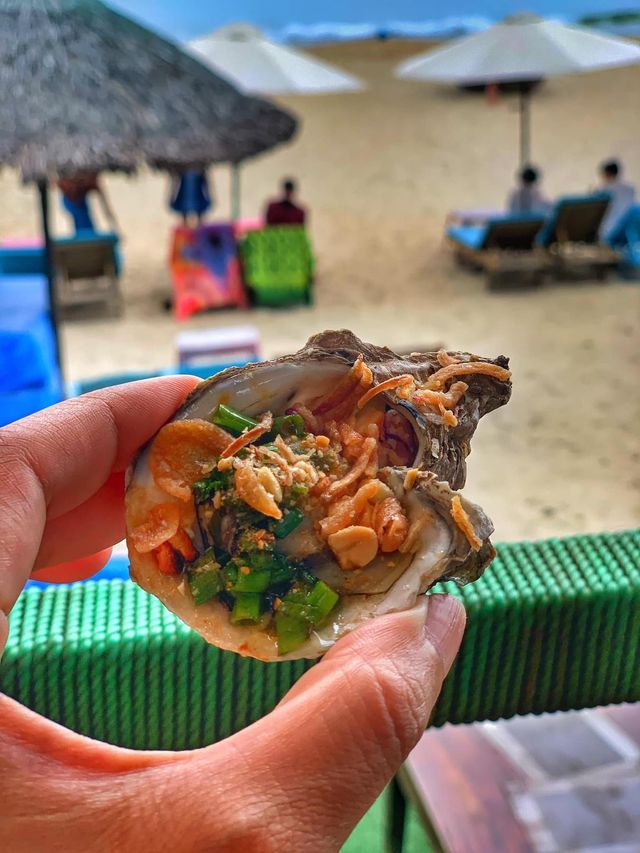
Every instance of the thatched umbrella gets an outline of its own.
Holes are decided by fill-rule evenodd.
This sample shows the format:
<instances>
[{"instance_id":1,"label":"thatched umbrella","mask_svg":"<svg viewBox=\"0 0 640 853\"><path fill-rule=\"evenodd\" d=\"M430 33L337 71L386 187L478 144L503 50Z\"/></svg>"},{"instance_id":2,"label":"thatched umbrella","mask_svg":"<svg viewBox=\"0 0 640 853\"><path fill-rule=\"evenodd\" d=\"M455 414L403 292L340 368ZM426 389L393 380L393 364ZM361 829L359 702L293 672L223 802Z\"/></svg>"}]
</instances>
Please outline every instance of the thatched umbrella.
<instances>
[{"instance_id":1,"label":"thatched umbrella","mask_svg":"<svg viewBox=\"0 0 640 853\"><path fill-rule=\"evenodd\" d=\"M237 163L290 139L297 125L292 115L266 101L243 94L172 43L95 0L0 0L0 162L20 170L25 181L35 182L39 187L52 312L55 320L55 301L48 222L48 180L84 172L115 170L133 172L143 161L157 168L183 168L221 162Z\"/></svg>"}]
</instances>

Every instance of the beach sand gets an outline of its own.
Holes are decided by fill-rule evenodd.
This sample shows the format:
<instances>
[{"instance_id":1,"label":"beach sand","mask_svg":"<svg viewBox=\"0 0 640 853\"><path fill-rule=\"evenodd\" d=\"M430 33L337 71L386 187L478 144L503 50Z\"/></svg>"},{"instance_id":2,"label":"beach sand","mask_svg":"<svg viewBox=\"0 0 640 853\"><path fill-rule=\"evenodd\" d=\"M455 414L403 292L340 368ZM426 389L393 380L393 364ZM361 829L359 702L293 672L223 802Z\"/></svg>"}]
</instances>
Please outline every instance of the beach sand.
<instances>
[{"instance_id":1,"label":"beach sand","mask_svg":"<svg viewBox=\"0 0 640 853\"><path fill-rule=\"evenodd\" d=\"M444 218L452 207L501 207L517 166L517 102L508 97L489 107L483 97L441 87L393 80L393 64L423 48L419 42L384 42L325 46L314 51L365 79L369 87L364 94L283 99L299 116L303 125L296 142L243 168L243 214L255 216L283 174L298 176L303 201L311 208L311 232L319 263L315 306L278 311L224 312L200 316L179 327L160 305L170 290L166 260L172 221L166 209L167 177L144 172L132 179L115 176L104 179L125 235L124 318L69 322L63 336L68 378L86 378L106 373L166 367L174 361L174 337L178 329L253 323L260 329L266 357L299 348L310 334L325 328L349 327L365 339L406 350L441 344L490 356L504 353L512 358L514 393L510 405L481 422L469 462L468 496L480 502L495 521L497 541L628 528L640 519L640 285L611 279L606 283L550 283L536 292L488 293L481 278L457 268L442 240ZM544 169L546 193L580 192L595 185L597 162L614 155L624 160L629 178L640 184L640 67L551 80L535 95L532 115L534 160ZM35 192L21 187L14 173L0 175L0 238L21 237L37 234ZM229 177L224 167L214 170L220 217L228 215ZM57 208L54 219L59 234L67 228Z\"/></svg>"}]
</instances>

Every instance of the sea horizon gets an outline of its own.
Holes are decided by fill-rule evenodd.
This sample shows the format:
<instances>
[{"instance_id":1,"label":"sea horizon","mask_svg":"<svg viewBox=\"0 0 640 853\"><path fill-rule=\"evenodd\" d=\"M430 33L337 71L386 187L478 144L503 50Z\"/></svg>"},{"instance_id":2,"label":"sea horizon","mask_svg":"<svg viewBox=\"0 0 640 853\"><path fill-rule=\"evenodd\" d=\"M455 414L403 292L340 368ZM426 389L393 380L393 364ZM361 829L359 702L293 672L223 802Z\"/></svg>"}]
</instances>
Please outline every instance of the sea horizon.
<instances>
[{"instance_id":1,"label":"sea horizon","mask_svg":"<svg viewBox=\"0 0 640 853\"><path fill-rule=\"evenodd\" d=\"M236 0L233 4L207 8L197 0L183 0L179 4L172 0L118 0L113 6L174 40L183 41L205 34L230 23L247 22L259 28L275 41L310 44L331 41L360 40L382 38L453 38L485 29L509 15L525 11L569 23L589 23L603 30L621 35L640 35L640 6L637 0L621 0L615 4L600 0L490 0L479 9L475 0L453 0L447 4L447 15L438 15L436 4L417 0L395 0L393 17L388 17L388 5L376 0L353 0L347 5L337 0L311 0L292 11L290 4L274 2L268 6L260 0Z\"/></svg>"}]
</instances>

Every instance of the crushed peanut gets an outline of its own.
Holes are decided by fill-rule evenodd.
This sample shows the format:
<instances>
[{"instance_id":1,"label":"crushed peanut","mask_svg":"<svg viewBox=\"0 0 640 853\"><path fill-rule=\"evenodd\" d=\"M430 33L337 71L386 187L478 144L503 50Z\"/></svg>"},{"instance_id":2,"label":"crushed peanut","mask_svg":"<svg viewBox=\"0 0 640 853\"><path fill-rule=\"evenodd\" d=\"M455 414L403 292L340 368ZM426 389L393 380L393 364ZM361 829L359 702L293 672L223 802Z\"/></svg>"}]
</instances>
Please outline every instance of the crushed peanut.
<instances>
[{"instance_id":1,"label":"crushed peanut","mask_svg":"<svg viewBox=\"0 0 640 853\"><path fill-rule=\"evenodd\" d=\"M403 486L406 491L413 489L419 472L417 468L411 468L406 473Z\"/></svg>"}]
</instances>

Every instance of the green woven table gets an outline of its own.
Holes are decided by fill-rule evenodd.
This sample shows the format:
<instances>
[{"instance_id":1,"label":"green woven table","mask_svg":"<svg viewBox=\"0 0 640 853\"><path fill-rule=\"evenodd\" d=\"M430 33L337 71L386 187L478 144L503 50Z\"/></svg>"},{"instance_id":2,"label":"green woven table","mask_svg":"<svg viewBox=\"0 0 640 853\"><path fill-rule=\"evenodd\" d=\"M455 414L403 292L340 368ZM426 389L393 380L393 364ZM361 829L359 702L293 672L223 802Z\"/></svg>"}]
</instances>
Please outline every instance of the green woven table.
<instances>
[{"instance_id":1,"label":"green woven table","mask_svg":"<svg viewBox=\"0 0 640 853\"><path fill-rule=\"evenodd\" d=\"M263 664L212 648L174 617L155 599L127 581L100 581L24 592L11 613L9 642L0 668L0 689L40 713L89 736L130 747L184 749L212 743L240 729L269 712L310 663ZM461 653L448 678L434 713L434 725L492 719L524 713L572 709L640 699L640 531L499 546L497 559L479 582L459 590L451 583L439 588L461 597L468 611L469 623Z\"/></svg>"}]
</instances>

